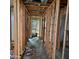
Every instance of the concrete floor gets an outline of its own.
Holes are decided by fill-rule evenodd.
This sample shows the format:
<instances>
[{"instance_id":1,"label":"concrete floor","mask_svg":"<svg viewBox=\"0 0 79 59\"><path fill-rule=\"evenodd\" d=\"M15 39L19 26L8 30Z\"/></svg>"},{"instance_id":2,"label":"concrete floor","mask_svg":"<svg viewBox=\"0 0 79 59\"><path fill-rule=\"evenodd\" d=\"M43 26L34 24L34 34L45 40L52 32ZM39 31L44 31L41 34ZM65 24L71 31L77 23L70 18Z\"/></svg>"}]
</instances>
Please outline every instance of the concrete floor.
<instances>
[{"instance_id":1,"label":"concrete floor","mask_svg":"<svg viewBox=\"0 0 79 59\"><path fill-rule=\"evenodd\" d=\"M43 48L43 44L41 40L37 37L29 39L28 46L29 47L25 47L29 49L26 49L22 58L23 59L49 59L47 53L46 55L46 51L44 47ZM60 50L57 50L56 55L56 59L61 59L61 55ZM69 51L66 47L65 52L65 59L69 59ZM14 58L13 54L12 55L10 58L10 59L14 59ZM14 52L12 50L11 53L12 53Z\"/></svg>"},{"instance_id":2,"label":"concrete floor","mask_svg":"<svg viewBox=\"0 0 79 59\"><path fill-rule=\"evenodd\" d=\"M24 54L23 59L48 59L48 55L47 55L45 50L43 46L43 44L39 38L35 37L35 38L29 40L28 45L28 47L32 49L33 50L29 53L31 53L28 57L27 53Z\"/></svg>"},{"instance_id":3,"label":"concrete floor","mask_svg":"<svg viewBox=\"0 0 79 59\"><path fill-rule=\"evenodd\" d=\"M56 59L62 59L62 53L58 48L56 51ZM69 59L69 48L65 48L65 50L64 59Z\"/></svg>"}]
</instances>

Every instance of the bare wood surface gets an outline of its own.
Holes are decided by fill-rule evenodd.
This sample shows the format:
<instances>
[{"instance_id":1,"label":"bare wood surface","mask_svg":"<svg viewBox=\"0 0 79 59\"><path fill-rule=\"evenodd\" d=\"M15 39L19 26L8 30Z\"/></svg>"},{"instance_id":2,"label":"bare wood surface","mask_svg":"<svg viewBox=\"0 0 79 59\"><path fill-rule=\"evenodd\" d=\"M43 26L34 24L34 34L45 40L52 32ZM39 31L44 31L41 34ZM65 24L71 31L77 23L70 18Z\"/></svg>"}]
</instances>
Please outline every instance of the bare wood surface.
<instances>
[{"instance_id":1,"label":"bare wood surface","mask_svg":"<svg viewBox=\"0 0 79 59\"><path fill-rule=\"evenodd\" d=\"M18 31L17 25L18 27L17 22L17 1L15 0L13 1L14 11L14 55L17 56L13 58L18 59L18 38L17 40L18 36L18 32L17 29Z\"/></svg>"},{"instance_id":2,"label":"bare wood surface","mask_svg":"<svg viewBox=\"0 0 79 59\"><path fill-rule=\"evenodd\" d=\"M63 48L62 55L62 59L64 59L64 53L65 49L66 37L66 30L67 26L68 16L69 8L68 10L69 6L68 4L67 6L66 15L65 22L65 26L64 33L64 37Z\"/></svg>"},{"instance_id":3,"label":"bare wood surface","mask_svg":"<svg viewBox=\"0 0 79 59\"><path fill-rule=\"evenodd\" d=\"M55 0L56 2L56 6L55 17L55 21L53 22L55 22L54 26L55 24L54 29L54 48L53 53L54 53L53 57L55 58L52 59L55 59L56 55L56 47L57 35L57 27L58 23L59 15L60 4L60 0Z\"/></svg>"}]
</instances>

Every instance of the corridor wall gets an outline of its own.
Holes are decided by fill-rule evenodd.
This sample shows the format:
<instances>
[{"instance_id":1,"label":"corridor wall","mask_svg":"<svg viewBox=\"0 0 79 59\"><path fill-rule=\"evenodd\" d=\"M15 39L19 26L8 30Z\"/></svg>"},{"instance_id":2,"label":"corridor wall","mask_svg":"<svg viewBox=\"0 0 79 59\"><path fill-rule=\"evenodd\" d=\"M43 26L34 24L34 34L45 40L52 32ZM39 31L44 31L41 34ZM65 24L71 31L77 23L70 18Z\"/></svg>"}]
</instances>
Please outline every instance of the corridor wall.
<instances>
[{"instance_id":1,"label":"corridor wall","mask_svg":"<svg viewBox=\"0 0 79 59\"><path fill-rule=\"evenodd\" d=\"M56 50L56 46L57 36L57 29L58 25L59 13L60 0L54 0L50 6L48 8L45 13L45 17L44 15L45 19L45 33L44 40L45 44L44 45L46 48L47 52L49 56L49 59L55 59Z\"/></svg>"},{"instance_id":2,"label":"corridor wall","mask_svg":"<svg viewBox=\"0 0 79 59\"><path fill-rule=\"evenodd\" d=\"M24 49L26 46L27 39L30 32L30 31L29 29L31 28L29 27L30 25L26 23L30 23L31 21L29 20L28 22L27 20L29 13L28 10L26 8L22 0L13 0L13 5L14 5L14 54L15 54L15 59L20 59L23 53ZM27 25L28 27L26 27ZM28 29L27 31L26 29ZM29 18L30 19L30 17ZM28 30L29 30L29 31ZM27 37L27 38L26 37Z\"/></svg>"}]
</instances>

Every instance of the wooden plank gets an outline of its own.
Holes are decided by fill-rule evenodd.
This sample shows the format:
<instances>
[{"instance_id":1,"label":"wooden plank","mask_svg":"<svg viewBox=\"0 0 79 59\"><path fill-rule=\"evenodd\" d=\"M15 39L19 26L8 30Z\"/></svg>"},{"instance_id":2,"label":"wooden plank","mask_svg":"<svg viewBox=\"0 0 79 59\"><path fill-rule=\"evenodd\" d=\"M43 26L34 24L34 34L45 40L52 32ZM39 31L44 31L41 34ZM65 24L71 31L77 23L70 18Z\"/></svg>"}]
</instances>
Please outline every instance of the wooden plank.
<instances>
[{"instance_id":1,"label":"wooden plank","mask_svg":"<svg viewBox=\"0 0 79 59\"><path fill-rule=\"evenodd\" d=\"M26 8L25 15L25 43L27 47L27 41L31 33L31 28L32 30L31 25L31 16L27 9ZM30 30L29 31L29 29L30 29Z\"/></svg>"},{"instance_id":2,"label":"wooden plank","mask_svg":"<svg viewBox=\"0 0 79 59\"><path fill-rule=\"evenodd\" d=\"M15 0L13 1L14 11L14 57L15 55L14 59L18 59L18 38L17 40L18 36L18 32L17 29L18 31L17 25L18 27L17 22L17 0Z\"/></svg>"},{"instance_id":3,"label":"wooden plank","mask_svg":"<svg viewBox=\"0 0 79 59\"><path fill-rule=\"evenodd\" d=\"M55 59L56 55L56 47L57 35L57 27L58 23L59 15L60 4L60 0L55 0L56 4L56 8L55 15L55 21L53 22L55 22L54 26L55 24L54 29L54 46L53 50L54 56L53 54L53 59Z\"/></svg>"},{"instance_id":4,"label":"wooden plank","mask_svg":"<svg viewBox=\"0 0 79 59\"><path fill-rule=\"evenodd\" d=\"M51 6L55 6L55 0L54 0L47 9L44 13L43 16L46 14L51 7Z\"/></svg>"},{"instance_id":5,"label":"wooden plank","mask_svg":"<svg viewBox=\"0 0 79 59\"><path fill-rule=\"evenodd\" d=\"M30 36L32 33L32 20L31 15L29 21L30 19Z\"/></svg>"},{"instance_id":6,"label":"wooden plank","mask_svg":"<svg viewBox=\"0 0 79 59\"><path fill-rule=\"evenodd\" d=\"M25 46L25 7L23 3L21 1L19 12L19 21L20 25L19 23L20 28L19 26L20 34L21 47L21 53L20 53L22 56Z\"/></svg>"},{"instance_id":7,"label":"wooden plank","mask_svg":"<svg viewBox=\"0 0 79 59\"><path fill-rule=\"evenodd\" d=\"M42 18L41 16L39 23L39 36L42 37Z\"/></svg>"},{"instance_id":8,"label":"wooden plank","mask_svg":"<svg viewBox=\"0 0 79 59\"><path fill-rule=\"evenodd\" d=\"M31 18L35 18L37 21L37 19L41 19L41 16L31 16Z\"/></svg>"},{"instance_id":9,"label":"wooden plank","mask_svg":"<svg viewBox=\"0 0 79 59\"><path fill-rule=\"evenodd\" d=\"M64 33L64 37L63 48L62 55L62 59L64 59L64 53L66 40L66 31L68 18L69 8L69 4L67 4L66 16L65 21L65 26Z\"/></svg>"},{"instance_id":10,"label":"wooden plank","mask_svg":"<svg viewBox=\"0 0 79 59\"><path fill-rule=\"evenodd\" d=\"M49 7L47 5L45 6L41 5L43 6L35 5L24 5L26 6L30 6L28 7L32 6L41 7Z\"/></svg>"},{"instance_id":11,"label":"wooden plank","mask_svg":"<svg viewBox=\"0 0 79 59\"><path fill-rule=\"evenodd\" d=\"M50 4L48 6L48 3L44 3L32 2L28 2L30 3L25 3L26 7L32 16L33 15L38 15L38 16L43 15L43 14ZM39 13L37 13L37 12L38 12ZM33 13L33 14L32 15L32 13ZM39 15L39 14L40 14L41 15ZM35 13L36 13L36 14L35 14Z\"/></svg>"},{"instance_id":12,"label":"wooden plank","mask_svg":"<svg viewBox=\"0 0 79 59\"><path fill-rule=\"evenodd\" d=\"M46 25L45 23L45 32L44 41L45 43L44 44L47 50L48 56L49 54L49 59L52 59L50 58L54 59L52 57L53 56L52 53L53 55L52 51L53 53L52 49L53 51L52 46L52 41L53 40L52 37L53 39L52 34L53 27L52 29L53 25L52 27L53 23L52 25L53 21L53 17L54 9L53 11L54 7L54 3L53 5L54 1L48 8L46 11L45 15L44 15L46 23L45 21Z\"/></svg>"},{"instance_id":13,"label":"wooden plank","mask_svg":"<svg viewBox=\"0 0 79 59\"><path fill-rule=\"evenodd\" d=\"M25 8L27 8L31 15L43 15L43 14L47 8L47 5L46 7L44 6L45 7L41 6L28 6Z\"/></svg>"},{"instance_id":14,"label":"wooden plank","mask_svg":"<svg viewBox=\"0 0 79 59\"><path fill-rule=\"evenodd\" d=\"M25 15L26 13L30 16L31 15L28 9L25 7Z\"/></svg>"},{"instance_id":15,"label":"wooden plank","mask_svg":"<svg viewBox=\"0 0 79 59\"><path fill-rule=\"evenodd\" d=\"M60 16L59 14L58 25L58 31L57 29L58 33L57 42L57 48L60 49ZM60 15L60 12L59 13Z\"/></svg>"},{"instance_id":16,"label":"wooden plank","mask_svg":"<svg viewBox=\"0 0 79 59\"><path fill-rule=\"evenodd\" d=\"M30 16L42 16L43 14L44 13L35 12L37 13L34 12L30 14L32 15Z\"/></svg>"},{"instance_id":17,"label":"wooden plank","mask_svg":"<svg viewBox=\"0 0 79 59\"><path fill-rule=\"evenodd\" d=\"M18 31L17 29L18 35L17 33L18 37L17 39L18 41L18 48L17 46L18 50L18 59L20 59L20 48L21 48L19 43L20 43L19 37L20 38L19 26L19 12L20 0L17 0L17 6L16 4L17 8L17 25Z\"/></svg>"},{"instance_id":18,"label":"wooden plank","mask_svg":"<svg viewBox=\"0 0 79 59\"><path fill-rule=\"evenodd\" d=\"M43 17L45 17L45 21L44 30L45 31L44 34L44 46L45 46L47 50L47 54L49 55L49 59L51 59L53 55L51 54L53 54L52 51L53 53L52 49L53 51L52 46L52 29L53 29L51 25L52 25L53 21L53 13L54 9L53 11L54 7L53 9L54 3L53 1L52 3L48 8L44 14Z\"/></svg>"},{"instance_id":19,"label":"wooden plank","mask_svg":"<svg viewBox=\"0 0 79 59\"><path fill-rule=\"evenodd\" d=\"M15 59L20 59L21 57L22 52L23 54L23 50L25 46L25 22L24 24L25 20L25 7L23 3L19 0L14 0L14 22L15 20L14 24L15 22L14 27L14 45L15 43L14 47L15 51L14 50L15 54Z\"/></svg>"},{"instance_id":20,"label":"wooden plank","mask_svg":"<svg viewBox=\"0 0 79 59\"><path fill-rule=\"evenodd\" d=\"M49 6L50 4L51 3L46 3L34 2L31 2L27 3L23 3L26 5L32 5L43 6Z\"/></svg>"},{"instance_id":21,"label":"wooden plank","mask_svg":"<svg viewBox=\"0 0 79 59\"><path fill-rule=\"evenodd\" d=\"M51 7L51 14L50 18L51 16L51 21L50 34L50 40L51 44L50 42L51 46L51 53L50 53L52 57L51 58L53 59L53 48L54 38L54 34L53 36L54 32L54 14L55 8L54 10L55 6L55 3L53 2L54 3L50 5L52 6L48 9L50 10Z\"/></svg>"},{"instance_id":22,"label":"wooden plank","mask_svg":"<svg viewBox=\"0 0 79 59\"><path fill-rule=\"evenodd\" d=\"M45 25L44 27L45 24L45 20L43 16L42 18L42 33L43 45L44 43L44 34L45 30L44 32L45 28L44 29Z\"/></svg>"}]
</instances>

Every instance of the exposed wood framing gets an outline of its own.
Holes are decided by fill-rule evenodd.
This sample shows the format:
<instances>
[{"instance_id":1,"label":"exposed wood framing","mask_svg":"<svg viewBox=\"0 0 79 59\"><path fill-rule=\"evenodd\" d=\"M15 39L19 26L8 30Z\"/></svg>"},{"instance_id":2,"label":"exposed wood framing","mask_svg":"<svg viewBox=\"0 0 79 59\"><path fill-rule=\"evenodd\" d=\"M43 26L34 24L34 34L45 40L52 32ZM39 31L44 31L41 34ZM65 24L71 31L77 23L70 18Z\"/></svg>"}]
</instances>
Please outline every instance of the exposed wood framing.
<instances>
[{"instance_id":1,"label":"exposed wood framing","mask_svg":"<svg viewBox=\"0 0 79 59\"><path fill-rule=\"evenodd\" d=\"M19 23L20 25L19 20L19 11L20 7L19 9L20 5L20 0L17 0L17 19L18 17L17 21L18 27L17 26L18 30L18 35L17 33L18 37L18 59L20 59L20 57L21 45L20 47L21 42L19 38L20 38L20 35L19 30L20 32L19 27ZM20 44L19 45L19 43L20 43Z\"/></svg>"},{"instance_id":2,"label":"exposed wood framing","mask_svg":"<svg viewBox=\"0 0 79 59\"><path fill-rule=\"evenodd\" d=\"M58 30L56 31L58 31L57 36L58 34L57 39L57 49L60 49L61 46L60 45L61 36L60 38L61 34L60 36L61 32L61 19L62 21L61 17L64 16L65 16L66 12L66 8L65 5L63 9L62 7L59 11L59 15L58 24L57 28L58 26ZM63 20L65 20L64 18Z\"/></svg>"},{"instance_id":3,"label":"exposed wood framing","mask_svg":"<svg viewBox=\"0 0 79 59\"><path fill-rule=\"evenodd\" d=\"M27 34L31 34L29 32L31 31L27 31L27 33L24 31L26 31L25 26L25 19L27 18L24 18L29 16L25 16L27 15L24 13L29 11L26 11L25 5L23 4L22 0L15 0L13 1L14 9L14 51L15 59L20 59L24 49L26 45L26 41L25 38L26 40L25 36L26 38L25 33ZM30 29L31 28L29 24L27 26L29 25ZM29 23L31 22L30 20ZM26 13L28 14L30 13ZM29 17L29 19L30 19L30 18Z\"/></svg>"},{"instance_id":4,"label":"exposed wood framing","mask_svg":"<svg viewBox=\"0 0 79 59\"><path fill-rule=\"evenodd\" d=\"M50 0L51 2L49 3L50 2L46 3L36 2L31 2L25 3L27 2L24 3L26 7L31 15L32 16L39 16L43 15L43 14L48 7L49 5L50 7L50 5L52 1Z\"/></svg>"},{"instance_id":5,"label":"exposed wood framing","mask_svg":"<svg viewBox=\"0 0 79 59\"><path fill-rule=\"evenodd\" d=\"M14 46L15 55L16 55L15 59L20 59L20 56L23 52L25 45L26 47L27 41L32 32L30 31L32 30L31 21L33 17L40 18L40 26L41 24L40 29L40 35L44 40L44 46L46 47L47 51L48 55L49 53L49 58L51 59L55 59L56 55L56 46L57 36L58 38L61 37L57 35L60 34L58 30L59 30L59 25L58 27L59 23L58 24L59 20L59 16L60 6L60 3L61 5L60 0L54 0L51 4L51 6L49 3L49 6L47 2L47 4L45 3L38 3L34 2L36 3L31 2L29 3L25 3L25 6L22 0L14 0L14 24L15 22L14 29L14 42L15 48ZM65 35L64 36L63 51L62 55L62 59L64 58L65 41L66 31L64 31ZM68 7L67 5L66 20L65 22L67 22ZM59 40L61 39L58 39L58 45L59 45L58 48L60 47L60 43L59 42L60 42ZM63 4L65 2L62 2L62 6ZM66 26L66 23L65 24Z\"/></svg>"},{"instance_id":6,"label":"exposed wood framing","mask_svg":"<svg viewBox=\"0 0 79 59\"><path fill-rule=\"evenodd\" d=\"M57 48L60 49L60 19L59 17L58 24L58 31L57 29L58 33L57 42Z\"/></svg>"},{"instance_id":7,"label":"exposed wood framing","mask_svg":"<svg viewBox=\"0 0 79 59\"><path fill-rule=\"evenodd\" d=\"M55 3L53 2L46 11L45 14L45 26L44 24L45 28L44 26L45 30L44 43L45 43L44 46L46 47L47 51L48 55L49 53L49 58L51 59L52 57L53 50L52 47L52 39L53 41L52 37L53 39L52 34L53 30L52 32L53 28L53 23L54 11Z\"/></svg>"},{"instance_id":8,"label":"exposed wood framing","mask_svg":"<svg viewBox=\"0 0 79 59\"><path fill-rule=\"evenodd\" d=\"M26 10L25 12L25 7L22 1L20 1L19 12L19 30L18 28L19 32L19 43L20 45L18 46L22 47L20 49L20 55L24 54L23 53L23 52L25 45L25 14Z\"/></svg>"},{"instance_id":9,"label":"exposed wood framing","mask_svg":"<svg viewBox=\"0 0 79 59\"><path fill-rule=\"evenodd\" d=\"M45 19L46 18L42 17L42 36L43 42L44 44L44 40L45 30Z\"/></svg>"},{"instance_id":10,"label":"exposed wood framing","mask_svg":"<svg viewBox=\"0 0 79 59\"><path fill-rule=\"evenodd\" d=\"M49 7L47 6L43 5L45 6L33 5L26 5L28 8L28 6L31 7L39 8L40 6L40 8Z\"/></svg>"},{"instance_id":11,"label":"exposed wood framing","mask_svg":"<svg viewBox=\"0 0 79 59\"><path fill-rule=\"evenodd\" d=\"M17 21L18 23L17 18L18 20L17 13L17 2L19 1L15 0L13 1L14 11L14 55L15 57L13 58L18 59L18 32L17 29L18 31L18 26Z\"/></svg>"},{"instance_id":12,"label":"exposed wood framing","mask_svg":"<svg viewBox=\"0 0 79 59\"><path fill-rule=\"evenodd\" d=\"M29 5L36 5L39 6L37 5L45 6L49 6L50 4L51 3L47 3L35 2L31 2L27 3L23 3L26 5L28 4Z\"/></svg>"},{"instance_id":13,"label":"exposed wood framing","mask_svg":"<svg viewBox=\"0 0 79 59\"><path fill-rule=\"evenodd\" d=\"M49 56L50 59L53 58L51 59L55 59L56 51L56 47L57 33L57 29L59 16L59 12L60 0L56 0L52 2L52 3L46 11L45 14L46 27L45 28L45 38L44 39L46 48L47 48ZM52 48L52 46L53 46L53 47Z\"/></svg>"},{"instance_id":14,"label":"exposed wood framing","mask_svg":"<svg viewBox=\"0 0 79 59\"><path fill-rule=\"evenodd\" d=\"M64 53L65 49L66 37L66 30L67 26L68 16L69 9L68 8L69 8L69 4L68 3L66 12L65 24L64 34L64 38L63 47L62 55L62 59L64 59Z\"/></svg>"},{"instance_id":15,"label":"exposed wood framing","mask_svg":"<svg viewBox=\"0 0 79 59\"><path fill-rule=\"evenodd\" d=\"M25 12L25 40L26 38L25 43L27 46L27 41L32 32L32 30L31 32L32 28L31 24L32 24L31 20L31 16L28 10L27 9L26 7Z\"/></svg>"},{"instance_id":16,"label":"exposed wood framing","mask_svg":"<svg viewBox=\"0 0 79 59\"><path fill-rule=\"evenodd\" d=\"M56 53L56 46L57 34L57 27L59 18L59 14L60 4L60 0L54 0L56 1L56 5L55 18L55 22L54 26L55 24L54 29L54 49L53 53L54 53L53 57L55 58L52 59L55 59Z\"/></svg>"}]
</instances>

